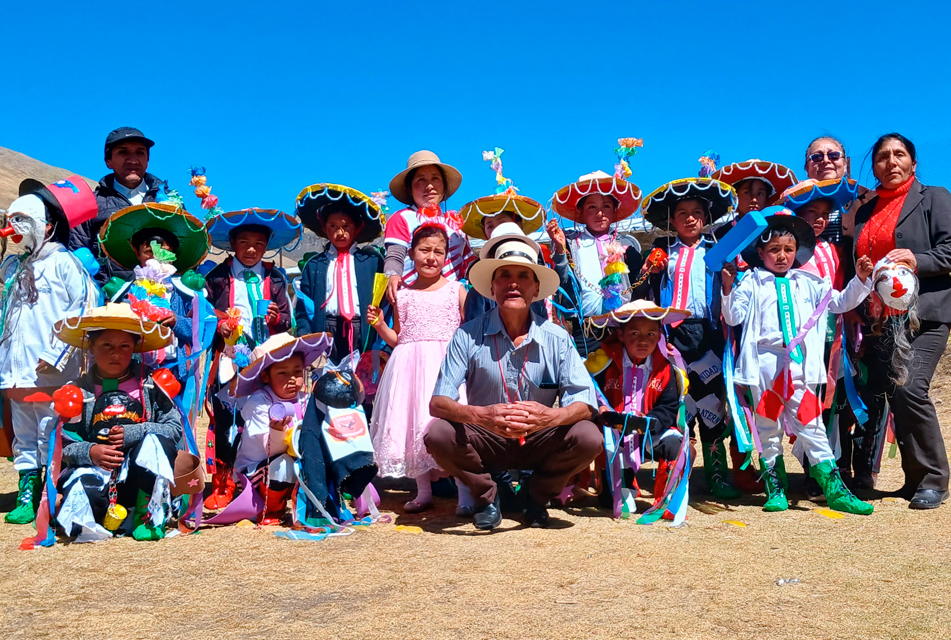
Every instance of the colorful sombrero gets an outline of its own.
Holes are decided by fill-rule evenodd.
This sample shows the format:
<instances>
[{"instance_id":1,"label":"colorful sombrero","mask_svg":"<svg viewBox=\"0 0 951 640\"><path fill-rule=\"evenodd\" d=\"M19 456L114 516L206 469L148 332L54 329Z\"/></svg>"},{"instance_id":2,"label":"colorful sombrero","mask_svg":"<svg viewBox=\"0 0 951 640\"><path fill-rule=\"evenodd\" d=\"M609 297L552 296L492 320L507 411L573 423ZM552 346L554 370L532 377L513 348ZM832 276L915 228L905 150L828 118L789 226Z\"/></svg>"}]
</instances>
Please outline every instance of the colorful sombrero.
<instances>
[{"instance_id":1,"label":"colorful sombrero","mask_svg":"<svg viewBox=\"0 0 951 640\"><path fill-rule=\"evenodd\" d=\"M582 222L578 217L577 204L584 197L595 194L612 195L618 202L615 222L625 219L636 213L641 200L641 191L636 184L607 174L602 171L595 172L581 176L577 181L558 190L554 195L552 201L552 209L561 216L577 223Z\"/></svg>"},{"instance_id":2,"label":"colorful sombrero","mask_svg":"<svg viewBox=\"0 0 951 640\"><path fill-rule=\"evenodd\" d=\"M758 159L752 159L747 161L728 165L714 172L710 177L733 186L744 180L751 179L757 179L767 184L770 190L769 195L771 201L779 194L797 182L796 174L790 169L777 163L762 161Z\"/></svg>"},{"instance_id":3,"label":"colorful sombrero","mask_svg":"<svg viewBox=\"0 0 951 640\"><path fill-rule=\"evenodd\" d=\"M134 352L149 352L168 346L173 340L172 329L142 318L134 312L128 303L108 303L103 306L95 308L85 315L61 320L54 325L54 335L67 344L84 349L89 348L87 333L104 330L117 330L137 335L141 337L134 347Z\"/></svg>"},{"instance_id":4,"label":"colorful sombrero","mask_svg":"<svg viewBox=\"0 0 951 640\"><path fill-rule=\"evenodd\" d=\"M141 229L158 228L168 231L178 239L179 244L174 265L180 273L192 268L199 264L207 255L210 242L209 234L201 221L182 207L163 202L164 203L145 203L125 208L112 215L102 226L99 235L100 245L109 257L124 268L130 270L139 265L139 261L131 242L132 236Z\"/></svg>"},{"instance_id":5,"label":"colorful sombrero","mask_svg":"<svg viewBox=\"0 0 951 640\"><path fill-rule=\"evenodd\" d=\"M326 355L331 349L333 342L329 333L314 333L295 338L287 333L281 333L270 337L252 351L252 362L238 372L237 376L232 380L230 392L235 397L245 397L263 385L259 380L261 372L275 363L280 362L295 354L302 354L305 368L311 366L322 356Z\"/></svg>"},{"instance_id":6,"label":"colorful sombrero","mask_svg":"<svg viewBox=\"0 0 951 640\"><path fill-rule=\"evenodd\" d=\"M357 243L370 242L380 236L383 231L383 220L380 206L365 194L355 189L342 185L326 183L319 183L304 188L296 198L296 212L302 223L319 237L327 238L319 216L320 210L325 206L332 203L339 203L349 212L353 213L363 226L356 239Z\"/></svg>"},{"instance_id":7,"label":"colorful sombrero","mask_svg":"<svg viewBox=\"0 0 951 640\"><path fill-rule=\"evenodd\" d=\"M301 224L295 217L275 209L266 209L250 208L242 210L228 212L212 217L207 224L207 229L211 238L212 245L217 248L227 250L231 249L229 233L237 227L244 225L258 225L266 227L272 231L267 247L268 251L280 249L292 250L297 246L301 233Z\"/></svg>"},{"instance_id":8,"label":"colorful sombrero","mask_svg":"<svg viewBox=\"0 0 951 640\"><path fill-rule=\"evenodd\" d=\"M646 197L641 206L644 218L654 226L664 230L669 224L669 217L679 201L686 199L699 199L707 202L709 210L709 224L733 211L737 205L736 194L732 186L712 178L692 178L671 181L658 188Z\"/></svg>"},{"instance_id":9,"label":"colorful sombrero","mask_svg":"<svg viewBox=\"0 0 951 640\"><path fill-rule=\"evenodd\" d=\"M768 225L764 235L772 229L781 228L789 230L797 239L797 254L792 268L800 268L811 260L814 254L816 245L816 238L813 228L803 218L795 216L789 209L781 206L771 206L761 211ZM763 261L760 259L755 240L742 251L742 258L752 267L763 267Z\"/></svg>"},{"instance_id":10,"label":"colorful sombrero","mask_svg":"<svg viewBox=\"0 0 951 640\"><path fill-rule=\"evenodd\" d=\"M821 181L813 179L808 179L788 188L781 194L779 201L786 207L794 211L813 201L821 199L830 199L833 203L833 210L841 210L849 203L857 197L858 191L858 182L844 177L844 178Z\"/></svg>"},{"instance_id":11,"label":"colorful sombrero","mask_svg":"<svg viewBox=\"0 0 951 640\"><path fill-rule=\"evenodd\" d=\"M545 209L541 204L530 198L512 193L507 192L481 197L464 205L460 211L460 216L463 220L462 231L469 237L483 240L487 240L482 223L485 218L497 216L501 213L506 212L517 215L522 221L521 228L527 234L540 229L544 221Z\"/></svg>"},{"instance_id":12,"label":"colorful sombrero","mask_svg":"<svg viewBox=\"0 0 951 640\"><path fill-rule=\"evenodd\" d=\"M635 300L605 314L591 317L585 321L597 329L614 328L626 323L635 318L644 318L666 324L681 322L691 316L691 311L672 308L661 307L648 300Z\"/></svg>"}]
</instances>

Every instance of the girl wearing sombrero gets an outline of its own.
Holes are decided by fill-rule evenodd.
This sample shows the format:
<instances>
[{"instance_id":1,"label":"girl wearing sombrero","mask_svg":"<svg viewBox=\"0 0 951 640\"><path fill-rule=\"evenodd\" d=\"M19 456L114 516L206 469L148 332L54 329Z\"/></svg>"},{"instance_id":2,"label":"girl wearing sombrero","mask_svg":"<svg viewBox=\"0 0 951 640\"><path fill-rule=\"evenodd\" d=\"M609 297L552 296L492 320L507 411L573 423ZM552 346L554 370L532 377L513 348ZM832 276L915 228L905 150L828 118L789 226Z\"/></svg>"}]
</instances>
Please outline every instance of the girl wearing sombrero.
<instances>
[{"instance_id":1,"label":"girl wearing sombrero","mask_svg":"<svg viewBox=\"0 0 951 640\"><path fill-rule=\"evenodd\" d=\"M686 367L689 381L687 420L691 433L699 426L705 478L709 492L718 499L736 499L741 494L729 481L725 440L724 381L721 358L725 347L723 329L720 324L720 274L707 265L704 257L717 241L703 230L709 223L734 211L736 195L729 185L710 178L688 178L673 181L661 186L645 198L642 207L644 218L659 230L668 230L673 234L656 238L653 251L661 251L665 257L660 263L644 264L643 273L652 272L645 284L653 298L665 306L669 305L691 311L691 318L667 325L669 340L679 351ZM762 490L762 485L757 486L753 468L741 470L742 464L735 457L733 471L735 483L745 491L752 493Z\"/></svg>"},{"instance_id":2,"label":"girl wearing sombrero","mask_svg":"<svg viewBox=\"0 0 951 640\"><path fill-rule=\"evenodd\" d=\"M735 383L749 386L753 401L755 424L762 447L761 452L768 499L764 507L767 512L787 510L785 469L782 454L783 427L798 438L811 465L810 474L819 484L831 509L866 515L872 512L873 506L857 499L843 483L823 425L821 403L816 395L817 387L826 380L823 363L827 312L843 313L858 306L870 293L872 265L867 257L856 261L856 275L841 292L833 290L829 282L801 269L814 255L815 235L810 225L786 209L766 217L768 228L744 254L752 270L736 283L737 267L730 262L721 270L723 320L732 326L743 326L742 339L734 375Z\"/></svg>"},{"instance_id":3,"label":"girl wearing sombrero","mask_svg":"<svg viewBox=\"0 0 951 640\"><path fill-rule=\"evenodd\" d=\"M361 192L343 185L319 183L302 189L296 200L297 213L302 223L318 236L328 240L326 250L311 257L302 268L298 288L295 314L298 334L329 332L333 337L333 349L330 355L331 361L338 362L355 350L363 352L368 344L373 344L374 332L365 322L367 308L371 305L376 274L383 272L383 256L375 248L359 245L374 241L382 232L382 213L378 204Z\"/></svg>"},{"instance_id":4,"label":"girl wearing sombrero","mask_svg":"<svg viewBox=\"0 0 951 640\"><path fill-rule=\"evenodd\" d=\"M565 291L572 292L570 301L577 317L572 326L572 335L581 354L585 355L597 349L598 341L583 332L583 319L605 313L631 300L630 274L639 272L643 262L638 241L631 236L617 234L614 224L637 213L642 191L634 184L598 170L561 189L553 195L552 207L557 214L575 223L574 227L563 230L554 219L545 227L552 241L554 266Z\"/></svg>"},{"instance_id":5,"label":"girl wearing sombrero","mask_svg":"<svg viewBox=\"0 0 951 640\"><path fill-rule=\"evenodd\" d=\"M286 277L272 262L264 261L266 252L292 248L297 244L301 231L301 224L295 217L277 210L252 208L218 214L210 219L207 226L213 247L233 253L206 276L206 295L219 319L217 334L214 343L214 360L210 393L213 400L213 419L209 426L210 459L214 461L213 493L204 504L212 509L224 507L230 502L235 490L231 472L241 425L241 418L233 414L216 398L221 386L230 381L236 367L245 365L252 349L272 335L287 332L292 324Z\"/></svg>"},{"instance_id":6,"label":"girl wearing sombrero","mask_svg":"<svg viewBox=\"0 0 951 640\"><path fill-rule=\"evenodd\" d=\"M79 359L72 348L51 336L54 323L63 317L81 314L97 303L98 293L95 284L78 258L66 248L72 228L95 217L97 212L95 195L82 178L74 176L47 186L31 178L22 182L19 189L20 196L10 205L6 215L8 224L0 233L14 243L19 251L6 259L0 268L3 278L0 308L0 388L9 402L14 439L12 449L19 482L16 506L4 518L10 524L25 524L33 522L40 499L41 469L45 462L50 428L55 415L47 402L27 402L27 397L46 388L55 388L79 375Z\"/></svg>"},{"instance_id":7,"label":"girl wearing sombrero","mask_svg":"<svg viewBox=\"0 0 951 640\"><path fill-rule=\"evenodd\" d=\"M164 537L177 446L183 435L182 417L170 397L167 370L153 372L132 358L134 354L158 350L172 341L172 330L141 317L126 304L108 303L82 316L64 319L56 324L55 334L58 339L90 354L95 363L73 383L82 391L82 411L76 422L69 423L62 452L62 470L56 482L57 491L63 495L62 506L56 511L56 519L64 535L84 542L130 533L135 540L157 540Z\"/></svg>"},{"instance_id":8,"label":"girl wearing sombrero","mask_svg":"<svg viewBox=\"0 0 951 640\"><path fill-rule=\"evenodd\" d=\"M387 297L391 304L395 304L397 291L402 285L411 286L417 277L412 261L407 255L415 230L423 223L438 223L445 227L449 236L449 248L442 274L449 280L464 280L469 266L475 258L463 231L461 219L453 212L442 211L443 204L461 185L462 175L455 167L441 162L435 153L423 150L412 154L407 161L407 166L390 181L389 188L390 194L408 207L398 211L387 219L384 240L386 248L385 272L389 279Z\"/></svg>"}]
</instances>

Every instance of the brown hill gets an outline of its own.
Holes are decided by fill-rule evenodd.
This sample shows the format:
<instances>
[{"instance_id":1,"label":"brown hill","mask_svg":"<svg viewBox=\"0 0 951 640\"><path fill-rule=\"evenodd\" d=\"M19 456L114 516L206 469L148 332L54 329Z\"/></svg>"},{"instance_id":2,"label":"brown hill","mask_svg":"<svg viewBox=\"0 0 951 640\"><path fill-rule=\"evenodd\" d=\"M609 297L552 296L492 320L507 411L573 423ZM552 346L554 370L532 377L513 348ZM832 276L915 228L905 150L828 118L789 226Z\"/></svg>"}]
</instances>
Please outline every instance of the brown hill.
<instances>
[{"instance_id":1,"label":"brown hill","mask_svg":"<svg viewBox=\"0 0 951 640\"><path fill-rule=\"evenodd\" d=\"M48 184L74 174L75 172L49 165L23 154L0 146L0 209L5 209L18 195L18 188L21 181L26 178L34 178ZM95 189L97 182L84 177L84 179Z\"/></svg>"}]
</instances>

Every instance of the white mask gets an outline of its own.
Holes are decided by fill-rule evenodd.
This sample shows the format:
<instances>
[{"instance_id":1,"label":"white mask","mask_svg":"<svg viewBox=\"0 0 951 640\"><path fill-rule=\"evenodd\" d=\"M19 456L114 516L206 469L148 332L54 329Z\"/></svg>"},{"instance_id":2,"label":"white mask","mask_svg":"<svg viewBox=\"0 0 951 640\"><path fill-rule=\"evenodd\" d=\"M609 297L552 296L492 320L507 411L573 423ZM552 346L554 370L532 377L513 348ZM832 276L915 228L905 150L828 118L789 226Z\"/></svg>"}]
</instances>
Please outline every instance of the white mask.
<instances>
[{"instance_id":1,"label":"white mask","mask_svg":"<svg viewBox=\"0 0 951 640\"><path fill-rule=\"evenodd\" d=\"M48 221L46 208L42 199L32 193L18 198L10 206L6 215L10 225L14 228L16 235L23 237L17 244L27 251L35 251L44 243Z\"/></svg>"},{"instance_id":2,"label":"white mask","mask_svg":"<svg viewBox=\"0 0 951 640\"><path fill-rule=\"evenodd\" d=\"M914 273L908 266L884 258L875 265L873 272L873 280L876 292L886 306L902 311L907 310L917 296L918 292L918 280Z\"/></svg>"}]
</instances>

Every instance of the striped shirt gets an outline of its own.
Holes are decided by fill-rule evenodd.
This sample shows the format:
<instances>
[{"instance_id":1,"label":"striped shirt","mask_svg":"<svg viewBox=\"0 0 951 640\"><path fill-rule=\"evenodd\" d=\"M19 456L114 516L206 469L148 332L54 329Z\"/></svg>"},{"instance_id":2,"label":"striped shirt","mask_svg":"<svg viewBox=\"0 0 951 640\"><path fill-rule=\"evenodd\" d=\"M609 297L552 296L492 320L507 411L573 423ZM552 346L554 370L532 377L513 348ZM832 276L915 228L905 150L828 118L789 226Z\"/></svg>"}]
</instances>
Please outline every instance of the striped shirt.
<instances>
[{"instance_id":1,"label":"striped shirt","mask_svg":"<svg viewBox=\"0 0 951 640\"><path fill-rule=\"evenodd\" d=\"M591 379L569 335L563 328L532 313L528 334L517 349L507 333L497 308L465 324L456 331L447 348L432 395L459 399L459 388L464 382L469 406L485 406L514 402L518 400L533 401L552 408L557 397L562 408L576 402L583 402L595 410L597 402Z\"/></svg>"},{"instance_id":2,"label":"striped shirt","mask_svg":"<svg viewBox=\"0 0 951 640\"><path fill-rule=\"evenodd\" d=\"M408 250L411 244L414 232L424 223L436 223L445 227L449 240L448 254L443 269L443 276L450 280L464 280L469 266L475 258L468 242L467 236L461 231L460 224L454 213L430 217L422 216L415 208L406 208L395 213L386 221L384 243L402 246ZM411 286L417 277L414 263L407 251L404 261L403 281L406 286Z\"/></svg>"}]
</instances>

